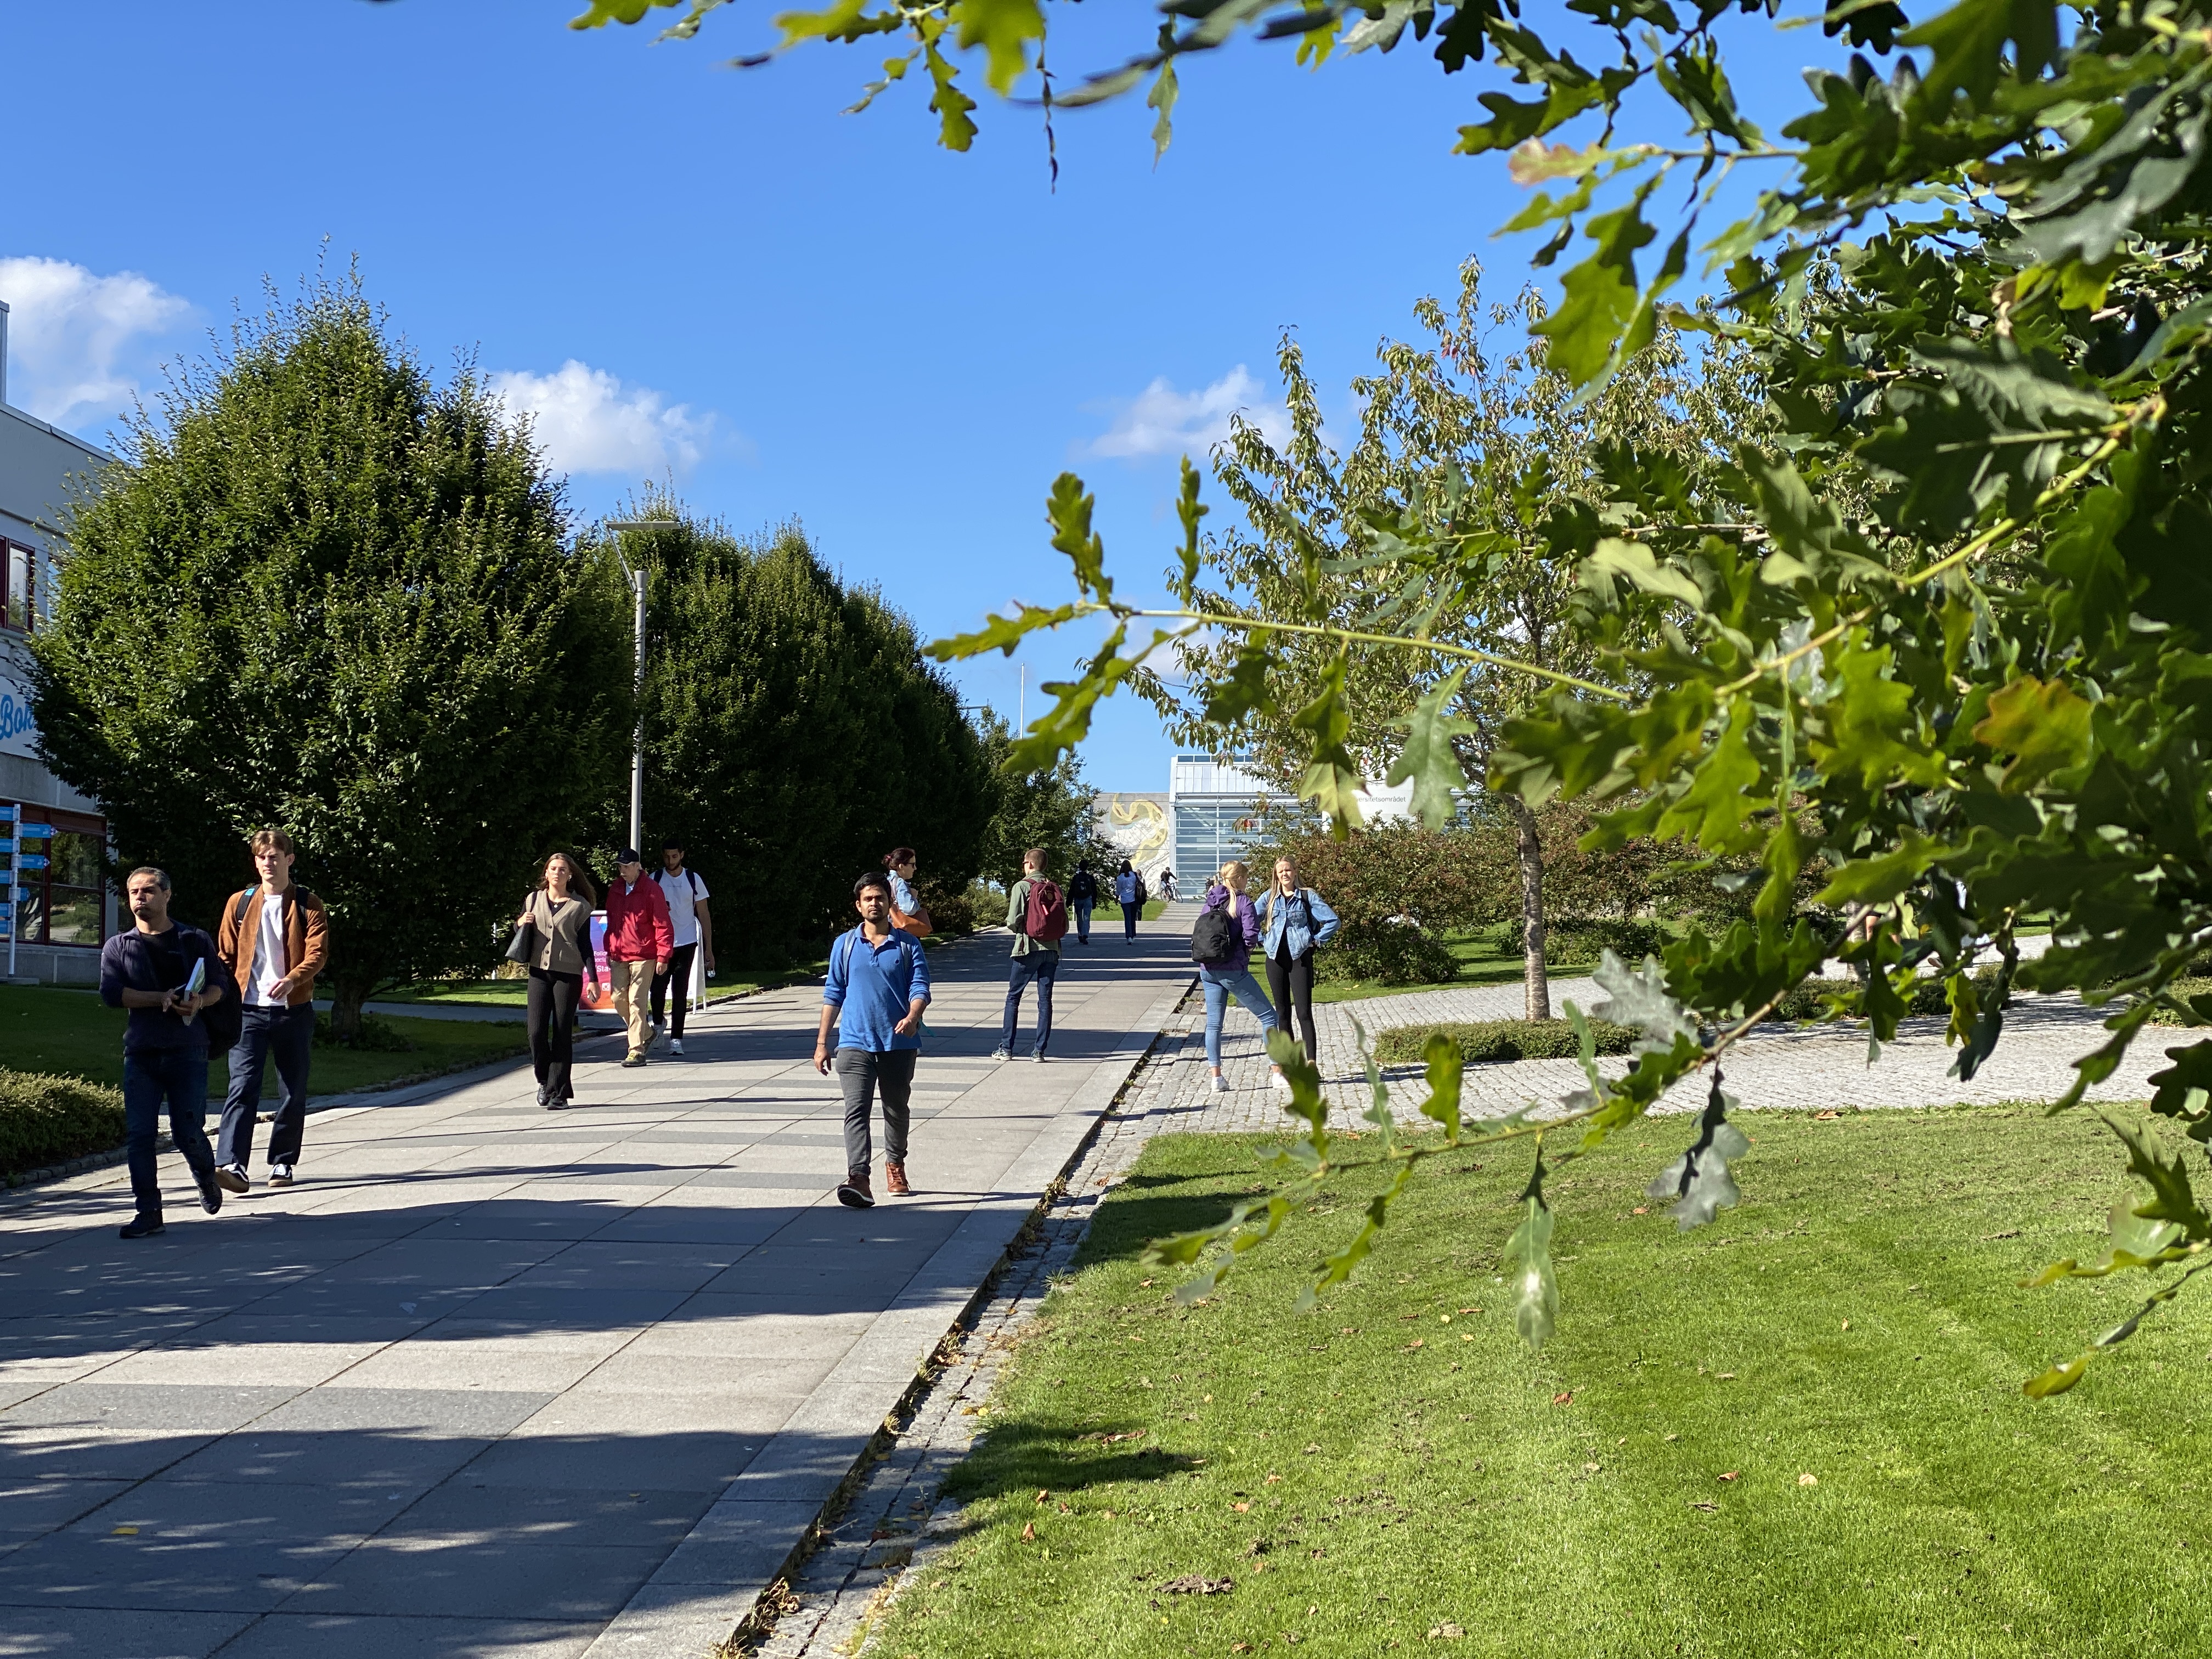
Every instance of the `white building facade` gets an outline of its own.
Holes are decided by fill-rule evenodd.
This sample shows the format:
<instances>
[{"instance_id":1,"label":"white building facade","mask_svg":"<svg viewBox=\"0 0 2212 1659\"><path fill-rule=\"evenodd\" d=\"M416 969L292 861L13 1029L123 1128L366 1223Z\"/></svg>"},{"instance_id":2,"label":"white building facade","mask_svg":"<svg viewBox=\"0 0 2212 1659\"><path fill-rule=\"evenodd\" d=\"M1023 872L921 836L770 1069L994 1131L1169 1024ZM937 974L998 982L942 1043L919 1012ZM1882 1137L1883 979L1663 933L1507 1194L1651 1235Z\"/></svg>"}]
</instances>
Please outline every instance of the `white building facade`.
<instances>
[{"instance_id":1,"label":"white building facade","mask_svg":"<svg viewBox=\"0 0 2212 1659\"><path fill-rule=\"evenodd\" d=\"M0 963L12 953L14 975L53 984L95 982L99 948L115 924L116 909L105 875L108 830L98 806L56 779L38 758L36 728L31 708L28 640L45 609L55 559L61 551L72 483L112 464L116 458L8 404L6 380L6 305L0 302L0 855L12 842L18 866L15 888L0 904Z\"/></svg>"}]
</instances>

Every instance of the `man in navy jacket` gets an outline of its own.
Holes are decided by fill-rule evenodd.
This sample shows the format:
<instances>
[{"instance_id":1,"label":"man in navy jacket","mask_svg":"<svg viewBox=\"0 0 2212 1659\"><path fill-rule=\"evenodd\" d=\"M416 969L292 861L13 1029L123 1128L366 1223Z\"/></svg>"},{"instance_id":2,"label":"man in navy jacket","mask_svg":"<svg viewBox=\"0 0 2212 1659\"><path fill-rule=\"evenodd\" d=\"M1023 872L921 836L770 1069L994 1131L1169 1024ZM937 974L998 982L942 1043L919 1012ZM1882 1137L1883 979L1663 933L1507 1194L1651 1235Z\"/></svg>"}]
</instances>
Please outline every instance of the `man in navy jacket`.
<instances>
[{"instance_id":1,"label":"man in navy jacket","mask_svg":"<svg viewBox=\"0 0 2212 1659\"><path fill-rule=\"evenodd\" d=\"M214 941L206 933L170 919L171 878L161 869L142 866L126 878L125 891L135 927L106 940L100 957L100 994L107 1005L130 1010L123 1045L126 1155L137 1214L119 1234L125 1240L155 1236L165 1231L155 1143L165 1101L174 1146L185 1156L207 1214L220 1211L222 1194L216 1180L215 1158L204 1132L209 1058L208 1030L196 1017L223 998L232 981ZM201 988L187 991L198 967Z\"/></svg>"}]
</instances>

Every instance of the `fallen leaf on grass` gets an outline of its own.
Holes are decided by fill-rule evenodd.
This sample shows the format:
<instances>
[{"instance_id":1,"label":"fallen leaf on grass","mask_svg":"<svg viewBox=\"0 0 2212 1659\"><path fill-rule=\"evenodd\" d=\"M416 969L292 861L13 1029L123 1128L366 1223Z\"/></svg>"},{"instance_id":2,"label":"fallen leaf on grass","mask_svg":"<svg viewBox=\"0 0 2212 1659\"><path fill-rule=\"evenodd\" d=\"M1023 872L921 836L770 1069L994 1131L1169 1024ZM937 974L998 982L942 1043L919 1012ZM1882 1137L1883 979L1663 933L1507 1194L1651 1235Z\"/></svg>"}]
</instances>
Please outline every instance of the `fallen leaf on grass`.
<instances>
[{"instance_id":1,"label":"fallen leaf on grass","mask_svg":"<svg viewBox=\"0 0 2212 1659\"><path fill-rule=\"evenodd\" d=\"M1320 1452L1322 1449L1317 1443L1310 1443L1302 1449L1304 1455L1313 1455Z\"/></svg>"},{"instance_id":2,"label":"fallen leaf on grass","mask_svg":"<svg viewBox=\"0 0 2212 1659\"><path fill-rule=\"evenodd\" d=\"M1156 1282L1150 1278L1140 1281L1140 1288L1149 1288Z\"/></svg>"},{"instance_id":3,"label":"fallen leaf on grass","mask_svg":"<svg viewBox=\"0 0 2212 1659\"><path fill-rule=\"evenodd\" d=\"M1669 1433L1664 1437L1665 1441L1669 1443L1678 1442L1681 1437L1679 1433Z\"/></svg>"},{"instance_id":4,"label":"fallen leaf on grass","mask_svg":"<svg viewBox=\"0 0 2212 1659\"><path fill-rule=\"evenodd\" d=\"M1555 1406L1571 1404L1573 1398L1573 1391L1570 1389L1555 1394L1552 1401Z\"/></svg>"},{"instance_id":5,"label":"fallen leaf on grass","mask_svg":"<svg viewBox=\"0 0 2212 1659\"><path fill-rule=\"evenodd\" d=\"M1279 1474L1271 1473L1265 1477L1264 1484L1276 1484L1280 1482L1282 1479Z\"/></svg>"},{"instance_id":6,"label":"fallen leaf on grass","mask_svg":"<svg viewBox=\"0 0 2212 1659\"><path fill-rule=\"evenodd\" d=\"M1170 1580L1158 1587L1163 1594L1211 1595L1229 1593L1233 1588L1233 1579L1225 1577L1218 1579L1212 1579L1198 1574L1188 1574Z\"/></svg>"},{"instance_id":7,"label":"fallen leaf on grass","mask_svg":"<svg viewBox=\"0 0 2212 1659\"><path fill-rule=\"evenodd\" d=\"M1723 1482L1733 1482L1740 1479L1740 1472L1732 1471L1721 1474L1717 1478Z\"/></svg>"},{"instance_id":8,"label":"fallen leaf on grass","mask_svg":"<svg viewBox=\"0 0 2212 1659\"><path fill-rule=\"evenodd\" d=\"M1717 1512L1718 1505L1715 1503L1705 1501L1692 1501L1689 1505L1692 1509L1707 1512Z\"/></svg>"},{"instance_id":9,"label":"fallen leaf on grass","mask_svg":"<svg viewBox=\"0 0 2212 1659\"><path fill-rule=\"evenodd\" d=\"M1465 1635L1464 1628L1455 1623L1446 1622L1431 1628L1427 1633L1429 1640L1461 1640Z\"/></svg>"},{"instance_id":10,"label":"fallen leaf on grass","mask_svg":"<svg viewBox=\"0 0 2212 1659\"><path fill-rule=\"evenodd\" d=\"M1637 1206L1632 1210L1632 1213L1637 1215L1642 1215L1649 1213L1649 1206Z\"/></svg>"},{"instance_id":11,"label":"fallen leaf on grass","mask_svg":"<svg viewBox=\"0 0 2212 1659\"><path fill-rule=\"evenodd\" d=\"M1251 1505L1248 1501L1237 1501L1233 1505L1233 1510L1238 1513L1245 1513L1249 1511Z\"/></svg>"},{"instance_id":12,"label":"fallen leaf on grass","mask_svg":"<svg viewBox=\"0 0 2212 1659\"><path fill-rule=\"evenodd\" d=\"M1145 1437L1146 1431L1139 1430L1111 1433L1100 1433L1088 1437L1100 1443L1109 1444L1141 1438Z\"/></svg>"},{"instance_id":13,"label":"fallen leaf on grass","mask_svg":"<svg viewBox=\"0 0 2212 1659\"><path fill-rule=\"evenodd\" d=\"M1717 1380L1735 1380L1737 1374L1731 1372L1719 1372Z\"/></svg>"},{"instance_id":14,"label":"fallen leaf on grass","mask_svg":"<svg viewBox=\"0 0 2212 1659\"><path fill-rule=\"evenodd\" d=\"M1602 1467L1598 1462L1586 1462L1583 1467L1585 1473L1591 1474L1600 1472Z\"/></svg>"},{"instance_id":15,"label":"fallen leaf on grass","mask_svg":"<svg viewBox=\"0 0 2212 1659\"><path fill-rule=\"evenodd\" d=\"M1028 1542L1036 1540L1036 1534L1033 1522L1026 1524L1020 1536L1022 1541Z\"/></svg>"},{"instance_id":16,"label":"fallen leaf on grass","mask_svg":"<svg viewBox=\"0 0 2212 1659\"><path fill-rule=\"evenodd\" d=\"M1233 1654L1239 1654L1249 1653L1252 1651L1252 1644L1248 1642L1240 1641L1231 1644L1230 1651Z\"/></svg>"},{"instance_id":17,"label":"fallen leaf on grass","mask_svg":"<svg viewBox=\"0 0 2212 1659\"><path fill-rule=\"evenodd\" d=\"M1424 1339L1417 1338L1405 1346L1405 1351L1409 1352L1420 1349L1425 1346Z\"/></svg>"},{"instance_id":18,"label":"fallen leaf on grass","mask_svg":"<svg viewBox=\"0 0 2212 1659\"><path fill-rule=\"evenodd\" d=\"M1048 1490L1040 1490L1034 1501L1040 1505L1047 1502L1050 1495Z\"/></svg>"},{"instance_id":19,"label":"fallen leaf on grass","mask_svg":"<svg viewBox=\"0 0 2212 1659\"><path fill-rule=\"evenodd\" d=\"M1800 1487L1814 1487L1819 1484L1817 1477L1810 1473L1805 1473L1799 1475L1797 1483Z\"/></svg>"},{"instance_id":20,"label":"fallen leaf on grass","mask_svg":"<svg viewBox=\"0 0 2212 1659\"><path fill-rule=\"evenodd\" d=\"M1832 1109L1824 1109L1815 1115L1814 1121L1834 1121L1840 1117L1839 1113Z\"/></svg>"},{"instance_id":21,"label":"fallen leaf on grass","mask_svg":"<svg viewBox=\"0 0 2212 1659\"><path fill-rule=\"evenodd\" d=\"M1841 1322L1841 1329L1845 1332L1849 1331L1850 1328L1850 1324L1849 1319L1845 1319Z\"/></svg>"},{"instance_id":22,"label":"fallen leaf on grass","mask_svg":"<svg viewBox=\"0 0 2212 1659\"><path fill-rule=\"evenodd\" d=\"M2021 1230L2016 1228L1984 1236L1985 1242L1989 1242L2014 1238L2021 1236Z\"/></svg>"}]
</instances>

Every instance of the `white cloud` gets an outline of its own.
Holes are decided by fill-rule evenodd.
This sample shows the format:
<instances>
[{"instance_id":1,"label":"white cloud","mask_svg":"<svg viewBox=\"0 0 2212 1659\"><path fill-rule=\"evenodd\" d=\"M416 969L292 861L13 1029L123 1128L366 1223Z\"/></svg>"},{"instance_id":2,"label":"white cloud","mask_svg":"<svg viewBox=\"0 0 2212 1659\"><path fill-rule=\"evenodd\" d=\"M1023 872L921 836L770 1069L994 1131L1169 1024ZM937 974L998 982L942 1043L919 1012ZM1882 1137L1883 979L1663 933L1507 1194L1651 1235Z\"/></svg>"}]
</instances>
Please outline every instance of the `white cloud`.
<instances>
[{"instance_id":1,"label":"white cloud","mask_svg":"<svg viewBox=\"0 0 2212 1659\"><path fill-rule=\"evenodd\" d=\"M1287 414L1279 404L1267 398L1245 365L1240 364L1200 392L1181 392L1164 377L1156 378L1137 398L1120 406L1112 427L1089 446L1091 453L1105 457L1135 459L1164 454L1201 453L1228 436L1231 415L1241 412L1278 446L1289 435Z\"/></svg>"},{"instance_id":2,"label":"white cloud","mask_svg":"<svg viewBox=\"0 0 2212 1659\"><path fill-rule=\"evenodd\" d=\"M140 385L128 368L143 361L145 341L167 333L191 315L191 306L137 272L101 276L70 261L33 256L0 258L0 300L9 303L8 401L59 427L72 428L81 421L115 415L135 400Z\"/></svg>"},{"instance_id":3,"label":"white cloud","mask_svg":"<svg viewBox=\"0 0 2212 1659\"><path fill-rule=\"evenodd\" d=\"M665 471L685 472L701 459L715 427L714 414L695 415L688 404L668 404L660 392L625 385L614 375L571 358L553 374L540 375L524 371L497 372L489 376L489 388L515 411L532 416L535 436L554 469L574 474L620 473L638 480Z\"/></svg>"}]
</instances>

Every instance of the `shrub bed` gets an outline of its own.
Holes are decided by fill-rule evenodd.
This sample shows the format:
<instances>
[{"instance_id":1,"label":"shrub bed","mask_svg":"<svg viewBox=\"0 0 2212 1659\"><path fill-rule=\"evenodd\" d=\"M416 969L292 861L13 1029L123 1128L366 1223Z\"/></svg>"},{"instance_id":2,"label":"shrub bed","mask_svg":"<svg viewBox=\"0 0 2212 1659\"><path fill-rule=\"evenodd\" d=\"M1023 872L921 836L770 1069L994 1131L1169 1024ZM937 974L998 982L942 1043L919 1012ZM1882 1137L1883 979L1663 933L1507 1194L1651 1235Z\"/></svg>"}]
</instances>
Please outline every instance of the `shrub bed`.
<instances>
[{"instance_id":1,"label":"shrub bed","mask_svg":"<svg viewBox=\"0 0 2212 1659\"><path fill-rule=\"evenodd\" d=\"M1515 1020L1440 1024L1392 1028L1382 1031L1376 1039L1375 1055L1378 1064L1420 1062L1431 1035L1440 1033L1455 1042L1467 1063L1504 1062L1533 1059L1573 1058L1578 1054L1578 1042L1572 1024L1564 1018L1539 1021ZM1598 1054L1627 1054L1639 1034L1634 1028L1601 1021L1592 1021Z\"/></svg>"},{"instance_id":2,"label":"shrub bed","mask_svg":"<svg viewBox=\"0 0 2212 1659\"><path fill-rule=\"evenodd\" d=\"M1846 996L1856 1001L1861 987L1854 977L1807 980L1784 999L1768 1018L1774 1020L1798 1022L1823 1019L1827 1013L1823 1000L1829 995ZM1917 983L1907 1002L1907 1012L1913 1016L1944 1016L1950 1011L1943 980ZM1978 993L1985 999L1994 989L1998 969L1993 965L1978 969L1973 977Z\"/></svg>"},{"instance_id":3,"label":"shrub bed","mask_svg":"<svg viewBox=\"0 0 2212 1659\"><path fill-rule=\"evenodd\" d=\"M123 1098L120 1091L75 1078L0 1070L0 1177L10 1178L22 1172L120 1146L124 1139Z\"/></svg>"},{"instance_id":4,"label":"shrub bed","mask_svg":"<svg viewBox=\"0 0 2212 1659\"><path fill-rule=\"evenodd\" d=\"M1347 922L1328 948L1316 954L1316 976L1322 981L1372 981L1391 985L1447 983L1456 976L1459 963L1443 939L1434 933L1411 924L1393 921Z\"/></svg>"}]
</instances>

